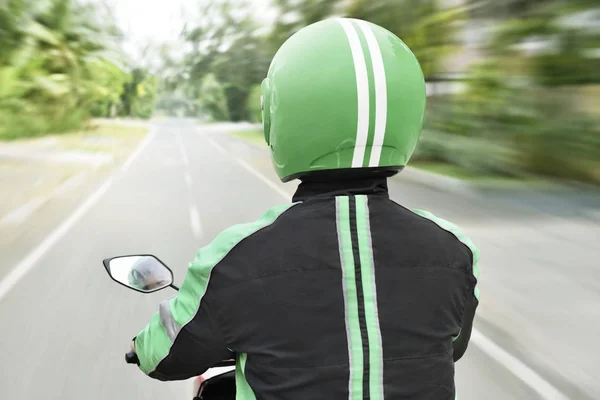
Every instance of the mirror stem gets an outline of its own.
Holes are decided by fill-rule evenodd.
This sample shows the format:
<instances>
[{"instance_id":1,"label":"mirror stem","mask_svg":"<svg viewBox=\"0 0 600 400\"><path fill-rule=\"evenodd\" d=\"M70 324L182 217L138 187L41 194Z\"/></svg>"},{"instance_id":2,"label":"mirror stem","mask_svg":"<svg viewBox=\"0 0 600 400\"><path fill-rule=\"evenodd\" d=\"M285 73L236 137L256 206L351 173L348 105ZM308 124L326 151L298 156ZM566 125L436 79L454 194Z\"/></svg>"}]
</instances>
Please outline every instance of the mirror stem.
<instances>
[{"instance_id":1,"label":"mirror stem","mask_svg":"<svg viewBox=\"0 0 600 400\"><path fill-rule=\"evenodd\" d=\"M176 285L173 284L169 285L170 287L178 291L179 291L179 287L175 286Z\"/></svg>"}]
</instances>

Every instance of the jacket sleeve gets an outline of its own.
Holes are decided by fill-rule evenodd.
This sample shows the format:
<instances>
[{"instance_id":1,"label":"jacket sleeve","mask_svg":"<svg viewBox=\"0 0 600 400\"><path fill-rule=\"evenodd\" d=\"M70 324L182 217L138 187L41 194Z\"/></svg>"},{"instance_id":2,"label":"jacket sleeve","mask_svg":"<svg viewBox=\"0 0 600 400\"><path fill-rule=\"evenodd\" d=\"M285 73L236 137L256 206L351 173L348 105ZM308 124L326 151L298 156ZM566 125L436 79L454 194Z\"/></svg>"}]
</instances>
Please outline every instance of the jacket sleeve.
<instances>
[{"instance_id":1,"label":"jacket sleeve","mask_svg":"<svg viewBox=\"0 0 600 400\"><path fill-rule=\"evenodd\" d=\"M161 303L158 313L153 316L149 324L135 337L135 346L140 364L140 369L150 377L162 381L183 380L200 375L212 366L225 359L231 358L232 354L228 348L218 325L213 316L209 305L203 304L193 318L186 324L179 327L169 310L176 299L172 299Z\"/></svg>"},{"instance_id":2,"label":"jacket sleeve","mask_svg":"<svg viewBox=\"0 0 600 400\"><path fill-rule=\"evenodd\" d=\"M478 299L473 295L467 298L463 314L462 325L459 335L453 340L453 357L455 362L459 360L466 352L471 335L475 312L478 305Z\"/></svg>"},{"instance_id":3,"label":"jacket sleeve","mask_svg":"<svg viewBox=\"0 0 600 400\"><path fill-rule=\"evenodd\" d=\"M465 353L471 336L473 322L480 295L478 287L476 285L480 275L479 266L480 251L474 244L469 237L466 236L459 227L452 223L436 216L427 211L418 209L412 209L414 213L430 220L435 223L441 228L451 233L464 245L470 250L472 256L471 261L471 267L474 280L472 295L467 297L465 306L463 311L461 327L458 336L453 338L454 362L458 361Z\"/></svg>"},{"instance_id":4,"label":"jacket sleeve","mask_svg":"<svg viewBox=\"0 0 600 400\"><path fill-rule=\"evenodd\" d=\"M454 338L453 345L453 357L455 362L459 360L466 352L472 331L473 323L477 307L478 307L480 294L477 285L477 281L479 277L479 269L478 265L479 257L479 249L473 245L472 241L463 235L457 237L472 251L472 269L474 278L474 282L471 293L466 298L462 317L462 321L460 331L458 337Z\"/></svg>"},{"instance_id":5,"label":"jacket sleeve","mask_svg":"<svg viewBox=\"0 0 600 400\"><path fill-rule=\"evenodd\" d=\"M232 352L228 348L225 334L220 327L217 309L221 303L219 291L215 288L222 284L214 270L224 267L223 260L227 255L240 241L273 222L278 216L291 206L286 204L270 208L259 220L251 223L236 225L222 232L207 246L199 250L194 260L190 264L185 278L176 297L161 303L159 310L151 319L149 323L135 338L135 347L142 371L151 377L161 380L181 380L202 374L209 368L222 360L232 358Z\"/></svg>"},{"instance_id":6,"label":"jacket sleeve","mask_svg":"<svg viewBox=\"0 0 600 400\"><path fill-rule=\"evenodd\" d=\"M135 350L139 360L140 368L143 372L153 378L164 381L171 380L182 380L199 375L221 360L231 358L224 335L219 325L217 316L218 292L214 287L216 282L210 278L222 258L214 248L219 246L218 236L216 241L199 251L194 261L190 263L184 280L177 295L161 303L158 312L152 316L150 322L135 338Z\"/></svg>"}]
</instances>

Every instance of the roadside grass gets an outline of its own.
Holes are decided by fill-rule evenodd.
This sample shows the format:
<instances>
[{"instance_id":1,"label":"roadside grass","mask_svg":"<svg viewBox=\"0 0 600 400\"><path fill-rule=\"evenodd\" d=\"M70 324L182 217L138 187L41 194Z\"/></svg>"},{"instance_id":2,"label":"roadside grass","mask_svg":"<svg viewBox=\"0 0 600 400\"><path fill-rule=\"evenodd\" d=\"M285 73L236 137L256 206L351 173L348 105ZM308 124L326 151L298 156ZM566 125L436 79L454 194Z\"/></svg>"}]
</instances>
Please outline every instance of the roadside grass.
<instances>
[{"instance_id":1,"label":"roadside grass","mask_svg":"<svg viewBox=\"0 0 600 400\"><path fill-rule=\"evenodd\" d=\"M440 175L458 179L478 185L493 187L512 187L533 186L551 186L554 184L550 181L539 177L515 177L496 175L492 175L478 174L460 166L443 162L435 161L428 161L416 160L410 162L408 166Z\"/></svg>"},{"instance_id":2,"label":"roadside grass","mask_svg":"<svg viewBox=\"0 0 600 400\"><path fill-rule=\"evenodd\" d=\"M0 218L10 211L17 208L33 199L44 197L50 193L55 189L82 171L81 166L77 165L60 163L42 163L26 161L12 160L0 160L0 185L6 189L6 196L0 196Z\"/></svg>"},{"instance_id":3,"label":"roadside grass","mask_svg":"<svg viewBox=\"0 0 600 400\"><path fill-rule=\"evenodd\" d=\"M267 148L267 143L266 145L264 134L262 130L250 130L246 131L238 131L230 133L231 136L244 140L254 145L262 147Z\"/></svg>"},{"instance_id":4,"label":"roadside grass","mask_svg":"<svg viewBox=\"0 0 600 400\"><path fill-rule=\"evenodd\" d=\"M0 186L6 189L7 196L0 196L0 218L10 211L36 198L44 198L70 179L80 174L86 174L91 178L97 175L102 176L121 164L125 158L131 154L148 131L148 127L125 125L96 123L87 128L73 132L34 138L25 138L8 141L0 141ZM64 154L75 155L79 161L74 163L53 156ZM99 156L105 163L96 164Z\"/></svg>"},{"instance_id":5,"label":"roadside grass","mask_svg":"<svg viewBox=\"0 0 600 400\"><path fill-rule=\"evenodd\" d=\"M88 129L50 137L56 140L57 147L67 150L75 150L94 153L107 153L117 157L121 156L130 152L135 145L144 137L148 130L146 127L122 125L104 124L99 124L89 127Z\"/></svg>"}]
</instances>

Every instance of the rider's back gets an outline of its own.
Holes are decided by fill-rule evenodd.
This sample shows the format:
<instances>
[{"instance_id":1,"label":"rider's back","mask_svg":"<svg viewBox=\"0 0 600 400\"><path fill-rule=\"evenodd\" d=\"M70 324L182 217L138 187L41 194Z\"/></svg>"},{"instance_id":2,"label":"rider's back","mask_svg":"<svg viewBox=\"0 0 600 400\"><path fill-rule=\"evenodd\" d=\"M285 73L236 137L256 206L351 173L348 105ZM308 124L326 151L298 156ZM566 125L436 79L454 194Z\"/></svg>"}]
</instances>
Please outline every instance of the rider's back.
<instances>
[{"instance_id":1,"label":"rider's back","mask_svg":"<svg viewBox=\"0 0 600 400\"><path fill-rule=\"evenodd\" d=\"M332 187L320 184L303 183L296 195L297 202L260 229L239 241L212 270L207 291L201 305L210 309L222 331L229 349L241 354L238 377L238 398L279 399L454 399L453 336L459 335L465 303L473 296L475 283L472 251L452 233L438 226L444 224L419 215L391 201L383 180L347 181Z\"/></svg>"},{"instance_id":2,"label":"rider's back","mask_svg":"<svg viewBox=\"0 0 600 400\"><path fill-rule=\"evenodd\" d=\"M310 25L293 34L278 50L261 85L261 105L264 134L277 176L284 182L302 180L293 205L276 206L265 213L257 222L230 227L198 252L176 297L162 304L159 312L136 338L135 345L142 370L154 378L168 380L193 377L235 352L238 358L237 399L419 399L450 400L454 398L454 363L466 350L478 301L475 287L479 252L457 227L424 211L406 209L389 200L385 179L401 171L409 161L418 142L425 115L426 85L418 60L402 40L381 26L357 19L331 18Z\"/></svg>"}]
</instances>

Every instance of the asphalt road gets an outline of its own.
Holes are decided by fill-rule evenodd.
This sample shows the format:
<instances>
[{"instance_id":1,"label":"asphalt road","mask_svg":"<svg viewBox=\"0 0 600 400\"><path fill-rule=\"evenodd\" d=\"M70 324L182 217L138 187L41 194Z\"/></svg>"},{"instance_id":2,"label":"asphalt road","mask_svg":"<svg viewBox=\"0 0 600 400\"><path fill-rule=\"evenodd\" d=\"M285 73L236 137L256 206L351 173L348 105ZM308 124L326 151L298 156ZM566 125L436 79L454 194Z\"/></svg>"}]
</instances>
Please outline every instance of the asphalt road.
<instances>
[{"instance_id":1,"label":"asphalt road","mask_svg":"<svg viewBox=\"0 0 600 400\"><path fill-rule=\"evenodd\" d=\"M111 282L100 263L103 258L121 254L153 253L171 266L179 283L197 250L227 226L257 219L267 207L284 202L296 186L278 184L265 152L222 134L225 127L197 127L188 120L165 120L126 167L111 177L88 202L83 202L62 220L65 225L32 245L19 261L0 264L0 399L182 399L191 398L191 382L164 383L151 380L122 360L131 338L142 328L161 300L174 293L139 294ZM460 400L600 399L600 343L600 275L598 257L600 230L597 220L531 207L529 198L522 201L491 195L458 197L400 177L389 184L393 199L408 206L425 208L462 226L482 250L481 280L482 302L476 322L476 332L465 358L457 364L457 384ZM554 206L564 212L565 204ZM16 259L9 255L1 260Z\"/></svg>"}]
</instances>

